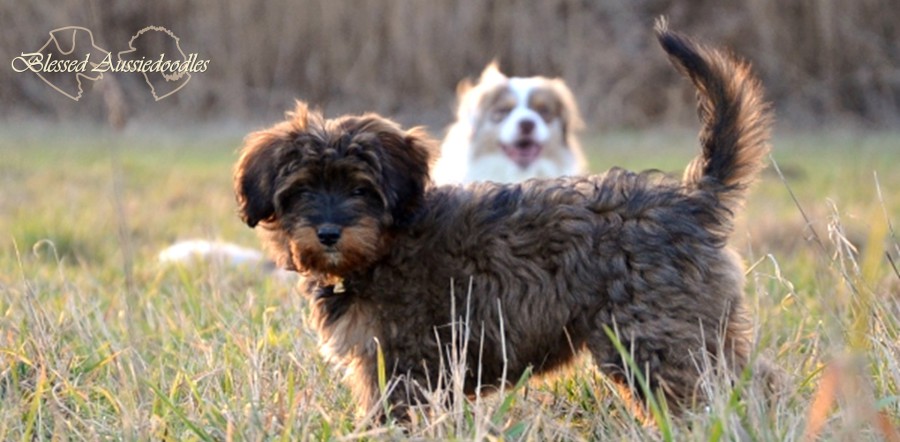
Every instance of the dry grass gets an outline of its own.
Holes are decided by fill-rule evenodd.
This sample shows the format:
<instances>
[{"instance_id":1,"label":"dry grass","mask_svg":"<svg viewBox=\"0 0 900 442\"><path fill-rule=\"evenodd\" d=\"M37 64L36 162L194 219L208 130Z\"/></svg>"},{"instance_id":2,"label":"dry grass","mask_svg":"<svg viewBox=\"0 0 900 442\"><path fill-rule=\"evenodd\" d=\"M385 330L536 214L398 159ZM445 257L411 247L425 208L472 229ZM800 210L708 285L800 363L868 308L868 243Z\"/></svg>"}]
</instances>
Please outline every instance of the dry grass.
<instances>
[{"instance_id":1,"label":"dry grass","mask_svg":"<svg viewBox=\"0 0 900 442\"><path fill-rule=\"evenodd\" d=\"M243 130L128 130L115 136L70 127L6 127L0 150L0 214L0 310L0 440L62 439L216 440L404 438L399 427L365 427L337 373L319 358L306 318L307 304L290 289L257 273L209 266L190 269L159 268L154 254L174 239L197 236L218 237L255 247L257 240L237 219L230 190L230 169ZM520 383L496 395L471 401L460 399L418 419L409 436L426 439L655 440L724 440L895 439L900 411L900 276L885 257L898 261L900 245L888 222L900 216L899 177L891 171L900 158L897 133L866 134L836 132L824 134L778 134L774 155L796 200L777 174L767 174L753 192L734 242L750 265L747 294L757 316L760 349L790 374L786 393L773 402L766 402L752 383L711 378L703 385L714 397L710 407L674 420L661 407L649 426L641 425L586 358L554 378ZM618 163L633 168L680 169L695 149L692 134L680 132L615 133L589 138L587 146L596 171ZM450 354L444 386L458 389L459 366ZM434 392L436 404L448 390ZM872 171L879 175L880 195Z\"/></svg>"},{"instance_id":2,"label":"dry grass","mask_svg":"<svg viewBox=\"0 0 900 442\"><path fill-rule=\"evenodd\" d=\"M296 96L322 105L335 114L368 109L412 118L408 123L448 123L456 82L477 75L493 57L511 74L561 76L573 87L589 123L597 127L640 126L692 113L694 101L679 83L667 81L675 77L650 33L655 17L668 15L673 28L694 34L712 43L726 45L754 62L781 114L801 123L852 118L858 121L895 126L900 113L900 35L895 24L900 22L900 10L892 0L871 0L718 2L713 0L636 2L627 0L592 2L574 0L434 1L363 0L348 2L317 0L256 2L245 0L223 3L211 1L102 2L74 0L56 2L0 0L0 60L10 60L21 52L40 48L52 29L75 24L93 30L99 46L111 51L122 51L133 34L149 24L165 26L180 37L183 49L211 61L209 71L197 75L185 89L162 101L153 102L141 77L118 75L133 116L165 119L166 111L178 110L179 117L199 118L278 116ZM102 93L88 89L82 102L71 102L29 74L0 70L0 101L11 104L3 113L38 113L67 119L89 115L100 121L104 112ZM662 83L672 85L663 91L645 85Z\"/></svg>"}]
</instances>

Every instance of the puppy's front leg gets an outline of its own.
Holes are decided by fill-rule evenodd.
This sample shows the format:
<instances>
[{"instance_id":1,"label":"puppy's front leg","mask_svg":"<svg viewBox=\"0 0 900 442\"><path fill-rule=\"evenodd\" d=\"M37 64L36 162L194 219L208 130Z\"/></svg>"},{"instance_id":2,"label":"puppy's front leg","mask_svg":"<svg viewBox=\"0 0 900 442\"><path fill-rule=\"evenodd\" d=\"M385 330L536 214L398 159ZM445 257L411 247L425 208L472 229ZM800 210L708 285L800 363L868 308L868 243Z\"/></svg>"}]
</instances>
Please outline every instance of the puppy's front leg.
<instances>
[{"instance_id":1,"label":"puppy's front leg","mask_svg":"<svg viewBox=\"0 0 900 442\"><path fill-rule=\"evenodd\" d=\"M403 426L408 426L414 421L414 407L427 407L429 401L421 384L408 374L395 376L387 381L383 393L377 382L372 386L377 393L375 399L368 405L368 411L374 422L384 425L391 421Z\"/></svg>"}]
</instances>

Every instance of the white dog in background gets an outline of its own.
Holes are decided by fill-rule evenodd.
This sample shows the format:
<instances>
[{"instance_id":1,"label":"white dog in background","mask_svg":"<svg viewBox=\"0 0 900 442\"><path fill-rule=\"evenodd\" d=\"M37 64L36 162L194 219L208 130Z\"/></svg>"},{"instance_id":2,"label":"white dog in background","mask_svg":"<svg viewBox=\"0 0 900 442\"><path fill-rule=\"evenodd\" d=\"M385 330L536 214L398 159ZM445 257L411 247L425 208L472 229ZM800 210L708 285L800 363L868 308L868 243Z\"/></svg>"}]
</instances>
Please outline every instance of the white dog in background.
<instances>
[{"instance_id":1,"label":"white dog in background","mask_svg":"<svg viewBox=\"0 0 900 442\"><path fill-rule=\"evenodd\" d=\"M499 71L496 62L486 67L477 83L472 85L467 79L460 83L457 91L459 103L456 122L451 126L442 145L442 154L431 175L438 184L467 183L475 181L515 182L537 177L546 178L580 174L586 171L585 160L575 133L583 126L573 94L562 79L539 77L508 77Z\"/></svg>"}]
</instances>

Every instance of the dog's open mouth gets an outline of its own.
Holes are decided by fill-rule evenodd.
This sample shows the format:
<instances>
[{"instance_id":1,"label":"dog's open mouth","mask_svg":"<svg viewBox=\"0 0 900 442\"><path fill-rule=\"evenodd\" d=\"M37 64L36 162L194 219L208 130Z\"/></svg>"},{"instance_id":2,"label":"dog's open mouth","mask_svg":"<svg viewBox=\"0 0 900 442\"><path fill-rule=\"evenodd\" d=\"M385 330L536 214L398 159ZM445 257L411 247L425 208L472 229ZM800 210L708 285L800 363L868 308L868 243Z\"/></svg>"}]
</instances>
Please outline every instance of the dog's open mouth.
<instances>
[{"instance_id":1,"label":"dog's open mouth","mask_svg":"<svg viewBox=\"0 0 900 442\"><path fill-rule=\"evenodd\" d=\"M522 138L511 144L501 143L501 147L505 154L521 168L526 168L537 159L541 152L543 146L530 138Z\"/></svg>"}]
</instances>

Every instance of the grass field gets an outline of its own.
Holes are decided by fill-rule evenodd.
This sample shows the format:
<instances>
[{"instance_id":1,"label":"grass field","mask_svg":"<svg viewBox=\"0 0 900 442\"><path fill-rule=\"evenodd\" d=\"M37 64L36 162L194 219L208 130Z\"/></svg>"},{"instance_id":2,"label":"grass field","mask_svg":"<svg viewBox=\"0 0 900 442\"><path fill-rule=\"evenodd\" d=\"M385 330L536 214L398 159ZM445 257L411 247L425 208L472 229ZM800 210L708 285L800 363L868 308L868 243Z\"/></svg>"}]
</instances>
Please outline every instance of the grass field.
<instances>
[{"instance_id":1,"label":"grass field","mask_svg":"<svg viewBox=\"0 0 900 442\"><path fill-rule=\"evenodd\" d=\"M287 287L253 271L204 266L197 268L162 268L155 259L158 251L175 240L195 237L218 238L256 247L255 234L239 222L231 191L231 169L243 130L233 129L173 130L133 129L117 134L49 125L0 128L0 397L0 440L70 439L257 440L403 438L399 427L362 427L340 378L317 354L315 337L306 325L306 302ZM710 406L677 420L661 414L652 425L640 425L586 359L557 377L528 383L487 398L456 403L451 408L421 417L408 435L424 439L560 440L625 439L714 440L742 438L750 440L871 440L897 438L900 413L900 278L886 256L900 261L900 247L888 221L900 221L900 133L837 131L775 134L773 155L785 180L770 167L752 193L732 241L749 266L746 295L757 317L761 353L768 355L789 374L787 393L770 403L740 386L710 385L715 397ZM679 172L696 150L693 133L675 130L646 133L621 132L588 136L585 142L595 171L614 166Z\"/></svg>"}]
</instances>

